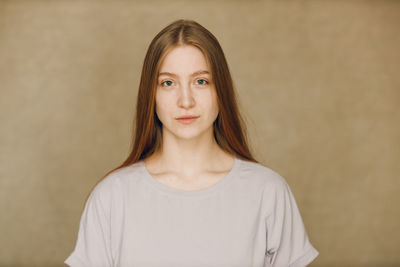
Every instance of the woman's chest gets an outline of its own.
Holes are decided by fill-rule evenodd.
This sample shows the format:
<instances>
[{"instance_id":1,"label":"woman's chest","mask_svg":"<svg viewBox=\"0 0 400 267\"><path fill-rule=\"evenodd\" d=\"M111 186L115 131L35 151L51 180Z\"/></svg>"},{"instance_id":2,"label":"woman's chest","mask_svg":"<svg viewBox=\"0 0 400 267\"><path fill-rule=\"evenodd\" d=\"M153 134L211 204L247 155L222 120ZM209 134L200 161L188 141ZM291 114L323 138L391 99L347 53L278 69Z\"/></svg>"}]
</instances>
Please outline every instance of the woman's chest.
<instances>
[{"instance_id":1,"label":"woman's chest","mask_svg":"<svg viewBox=\"0 0 400 267\"><path fill-rule=\"evenodd\" d=\"M147 267L154 266L162 267L167 266L231 266L262 266L265 250L266 231L264 218L260 212L260 203L255 199L239 197L228 200L222 196L214 198L194 199L189 198L185 199L165 198L153 199L125 207L124 217L119 239L119 254L117 258L118 266L130 267L137 266Z\"/></svg>"}]
</instances>

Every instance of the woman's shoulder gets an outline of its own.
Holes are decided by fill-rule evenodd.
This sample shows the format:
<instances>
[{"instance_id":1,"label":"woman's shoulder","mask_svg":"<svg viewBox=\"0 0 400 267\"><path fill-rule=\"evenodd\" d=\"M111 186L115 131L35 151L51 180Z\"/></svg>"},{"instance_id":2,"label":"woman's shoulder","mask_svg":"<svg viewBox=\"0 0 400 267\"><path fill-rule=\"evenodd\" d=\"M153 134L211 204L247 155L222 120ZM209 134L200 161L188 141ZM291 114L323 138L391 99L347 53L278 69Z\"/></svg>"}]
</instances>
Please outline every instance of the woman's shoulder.
<instances>
[{"instance_id":1,"label":"woman's shoulder","mask_svg":"<svg viewBox=\"0 0 400 267\"><path fill-rule=\"evenodd\" d=\"M265 185L266 186L270 186L279 187L286 186L287 183L284 177L279 173L264 163L242 160L241 163L241 177L256 180Z\"/></svg>"},{"instance_id":2,"label":"woman's shoulder","mask_svg":"<svg viewBox=\"0 0 400 267\"><path fill-rule=\"evenodd\" d=\"M108 194L114 191L119 191L125 187L129 184L137 182L142 175L141 161L139 161L134 163L127 166L122 167L112 171L104 176L95 186L93 190L94 193Z\"/></svg>"}]
</instances>

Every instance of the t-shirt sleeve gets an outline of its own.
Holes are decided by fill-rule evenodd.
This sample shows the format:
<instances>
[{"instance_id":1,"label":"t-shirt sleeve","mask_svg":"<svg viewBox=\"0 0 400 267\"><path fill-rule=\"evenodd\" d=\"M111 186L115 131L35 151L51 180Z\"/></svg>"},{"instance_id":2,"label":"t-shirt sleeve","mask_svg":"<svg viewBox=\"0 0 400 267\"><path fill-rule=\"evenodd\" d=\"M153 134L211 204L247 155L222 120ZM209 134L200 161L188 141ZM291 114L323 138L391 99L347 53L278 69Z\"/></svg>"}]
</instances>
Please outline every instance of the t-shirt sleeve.
<instances>
[{"instance_id":1,"label":"t-shirt sleeve","mask_svg":"<svg viewBox=\"0 0 400 267\"><path fill-rule=\"evenodd\" d=\"M108 267L113 266L110 244L110 203L109 196L105 187L105 183L101 183L96 186L87 199L84 210L81 216L78 234L78 236L74 250L64 262L68 265L74 267Z\"/></svg>"},{"instance_id":2,"label":"t-shirt sleeve","mask_svg":"<svg viewBox=\"0 0 400 267\"><path fill-rule=\"evenodd\" d=\"M314 248L310 242L304 225L296 202L289 186L283 177L279 177L268 191L269 212L266 218L267 236L267 249L266 254L265 267L305 267L310 263L318 256L319 252Z\"/></svg>"}]
</instances>

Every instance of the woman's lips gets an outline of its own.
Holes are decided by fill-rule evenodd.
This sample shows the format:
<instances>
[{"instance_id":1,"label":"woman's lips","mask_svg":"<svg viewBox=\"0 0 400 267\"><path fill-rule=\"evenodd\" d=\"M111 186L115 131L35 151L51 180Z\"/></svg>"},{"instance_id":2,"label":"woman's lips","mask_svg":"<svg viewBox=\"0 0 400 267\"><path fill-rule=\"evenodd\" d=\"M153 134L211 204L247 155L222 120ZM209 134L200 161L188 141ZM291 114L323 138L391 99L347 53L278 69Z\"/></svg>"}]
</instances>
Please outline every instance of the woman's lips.
<instances>
[{"instance_id":1,"label":"woman's lips","mask_svg":"<svg viewBox=\"0 0 400 267\"><path fill-rule=\"evenodd\" d=\"M181 117L177 119L180 123L187 124L189 124L196 120L198 117L189 116L187 117Z\"/></svg>"}]
</instances>

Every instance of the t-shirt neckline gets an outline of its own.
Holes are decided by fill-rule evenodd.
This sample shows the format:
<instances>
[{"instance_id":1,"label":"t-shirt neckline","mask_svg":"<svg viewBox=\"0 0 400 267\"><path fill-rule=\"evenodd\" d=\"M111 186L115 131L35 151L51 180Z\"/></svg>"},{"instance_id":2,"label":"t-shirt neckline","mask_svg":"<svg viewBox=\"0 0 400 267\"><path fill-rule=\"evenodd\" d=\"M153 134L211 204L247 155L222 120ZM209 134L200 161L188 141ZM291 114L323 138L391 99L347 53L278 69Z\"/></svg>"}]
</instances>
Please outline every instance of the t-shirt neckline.
<instances>
[{"instance_id":1,"label":"t-shirt neckline","mask_svg":"<svg viewBox=\"0 0 400 267\"><path fill-rule=\"evenodd\" d=\"M176 189L171 187L157 181L148 171L145 165L144 160L139 161L141 169L144 174L144 180L154 187L166 193L177 196L202 196L217 191L221 189L231 180L238 169L241 161L238 157L234 156L234 162L233 166L229 172L222 178L216 183L208 187L202 189L194 190L189 190L191 191Z\"/></svg>"}]
</instances>

